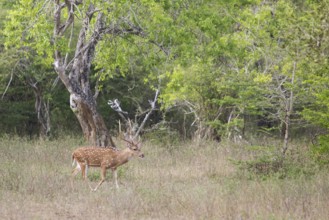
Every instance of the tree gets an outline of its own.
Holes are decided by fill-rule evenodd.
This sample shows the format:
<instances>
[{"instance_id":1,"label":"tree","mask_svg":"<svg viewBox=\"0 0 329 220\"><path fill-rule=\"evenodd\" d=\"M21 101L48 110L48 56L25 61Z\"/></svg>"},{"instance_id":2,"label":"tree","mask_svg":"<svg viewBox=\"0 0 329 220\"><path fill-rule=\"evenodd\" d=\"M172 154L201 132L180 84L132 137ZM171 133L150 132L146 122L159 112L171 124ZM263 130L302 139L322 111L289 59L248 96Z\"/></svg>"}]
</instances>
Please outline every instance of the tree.
<instances>
[{"instance_id":1,"label":"tree","mask_svg":"<svg viewBox=\"0 0 329 220\"><path fill-rule=\"evenodd\" d=\"M183 106L187 115L193 114L195 117L191 124L196 126L194 136L198 138L214 138L219 141L222 137L238 138L242 136L243 130L243 118L248 108L253 109L255 104L258 100L254 96L257 92L257 88L252 82L254 75L252 71L253 65L257 57L252 57L249 52L251 49L252 44L246 35L248 34L247 30L241 30L241 24L238 19L251 8L257 1L234 1L230 2L224 1L208 1L205 3L192 5L186 13L177 18L183 23L186 22L184 32L190 34L185 43L178 46L182 54L179 58L173 72L167 74L168 80L168 84L163 92L162 97L167 107L177 106L179 107ZM183 47L191 46L191 49L187 50Z\"/></svg>"},{"instance_id":2,"label":"tree","mask_svg":"<svg viewBox=\"0 0 329 220\"><path fill-rule=\"evenodd\" d=\"M70 94L70 106L79 121L85 137L91 144L101 146L115 146L102 117L97 110L97 98L99 91L97 85L93 91L90 79L93 74L100 74L96 71L104 71L103 76L97 75L102 78L107 74L125 73L124 65L118 58L127 59L120 54L116 54L117 61L113 62L109 67L100 62L109 57L106 61L111 62L111 58L108 54L104 54L103 49L109 51L99 42L104 42L112 45L111 49L119 49L121 45L115 44L120 41L132 45L140 38L143 44L148 43L165 52L164 46L151 37L161 37L161 34L153 35L145 31L141 26L149 26L150 21L147 15L150 11L155 18L160 18L154 22L160 22L166 16L161 4L124 1L95 1L67 0L41 1L21 0L14 10L9 13L9 20L5 33L8 39L7 46L14 45L31 48L35 51L40 61L44 65L54 64L54 69ZM99 61L93 66L94 60ZM134 39L133 35L140 37ZM79 29L78 35L75 30Z\"/></svg>"},{"instance_id":3,"label":"tree","mask_svg":"<svg viewBox=\"0 0 329 220\"><path fill-rule=\"evenodd\" d=\"M314 102L308 92L311 86L307 82L308 75L315 73L312 69L316 64L310 58L310 52L322 34L315 33L321 28L310 27L309 22L316 23L313 19L318 16L318 25L324 13L317 14L314 12L320 8L313 2L306 3L293 1L262 1L261 5L258 1L238 1L231 4L225 4L218 2L214 5L203 4L202 7L210 10L200 10L195 18L207 14L207 19L202 20L193 31L200 34L195 36L199 44L191 51L197 59L186 60L175 67L173 74L168 74L169 82L162 95L167 105L187 104L189 109L195 114L195 118L198 123L197 134L202 137L211 137L215 134L232 138L243 136L246 122L245 118L256 116L273 123L269 127L283 137L282 150L283 156L287 150L291 127L303 121L300 112ZM329 8L324 5L323 9Z\"/></svg>"},{"instance_id":4,"label":"tree","mask_svg":"<svg viewBox=\"0 0 329 220\"><path fill-rule=\"evenodd\" d=\"M41 73L53 64L57 75L63 83L70 94L70 105L80 124L85 136L92 144L104 146L114 145L96 102L118 98L123 104L123 109L136 108L139 113L149 106L139 104L142 94L150 99L156 89L162 90L159 96L163 111L177 109L185 115L178 117L175 113L165 114L165 120L172 114L184 123L177 123L186 137L186 130L194 131L194 137L219 139L226 137L236 140L241 139L248 131L255 132L247 123L260 125L261 120L267 122L271 134L279 135L283 138L282 149L283 155L287 150L292 128L304 121L300 112L310 121L316 122L316 115L323 115L327 108L325 103L320 105L319 100L326 102L323 82L327 79L324 73L327 67L326 54L327 43L325 27L328 2L323 0L320 5L312 1L231 1L221 0L133 1L124 0L110 1L54 0L50 1L20 0L18 5L9 12L9 19L4 30L7 48L19 48L22 58L33 64L37 70L35 75L28 75L34 82L55 77ZM136 96L134 88L138 83L140 93ZM105 94L111 97L98 99L99 94ZM148 86L148 91L141 88L143 83ZM118 83L114 86L107 82Z\"/></svg>"}]
</instances>

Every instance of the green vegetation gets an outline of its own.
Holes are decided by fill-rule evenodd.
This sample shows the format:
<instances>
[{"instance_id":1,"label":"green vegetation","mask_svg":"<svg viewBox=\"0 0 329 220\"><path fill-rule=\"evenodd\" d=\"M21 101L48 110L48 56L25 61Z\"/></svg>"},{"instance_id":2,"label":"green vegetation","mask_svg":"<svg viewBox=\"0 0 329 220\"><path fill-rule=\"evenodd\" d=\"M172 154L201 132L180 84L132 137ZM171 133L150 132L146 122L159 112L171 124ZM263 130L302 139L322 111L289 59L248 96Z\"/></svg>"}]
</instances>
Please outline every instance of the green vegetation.
<instances>
[{"instance_id":1,"label":"green vegetation","mask_svg":"<svg viewBox=\"0 0 329 220\"><path fill-rule=\"evenodd\" d=\"M291 137L310 134L307 139L316 139L315 154L329 151L328 144L323 140L328 131L328 54L329 39L326 33L328 1L237 1L214 0L206 1L119 1L114 2L100 1L77 2L74 6L68 0L65 7L57 7L61 1L41 1L20 0L13 3L6 0L0 14L2 18L1 47L3 55L0 61L1 69L0 75L2 96L1 113L7 116L0 128L1 133L27 134L31 136L52 137L62 132L74 130L80 133L79 124L88 140L93 132L87 129L95 127L97 131L116 133L118 117L107 105L107 100L117 98L121 101L123 108L138 121L149 107L147 100L152 98L155 89L160 89L159 111L153 115L148 127L164 129L176 132L180 138L248 140L254 136L269 136L281 138L282 154L287 151ZM85 121L87 112L81 105L85 106L97 116L93 123ZM68 95L77 104L72 113L68 108ZM54 7L61 10L56 24ZM85 54L80 50L84 45L89 47ZM54 71L52 63L60 64ZM82 64L75 60L89 60ZM34 110L31 104L34 99ZM101 116L105 119L103 124Z\"/></svg>"}]
</instances>

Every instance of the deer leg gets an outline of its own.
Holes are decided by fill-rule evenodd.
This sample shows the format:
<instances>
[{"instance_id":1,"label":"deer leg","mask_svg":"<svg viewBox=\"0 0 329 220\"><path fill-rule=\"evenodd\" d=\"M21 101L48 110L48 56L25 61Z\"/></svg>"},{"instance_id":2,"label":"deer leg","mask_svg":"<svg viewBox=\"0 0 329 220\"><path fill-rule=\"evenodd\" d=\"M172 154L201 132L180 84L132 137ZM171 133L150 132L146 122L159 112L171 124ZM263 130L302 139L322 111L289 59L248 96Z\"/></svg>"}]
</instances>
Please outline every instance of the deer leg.
<instances>
[{"instance_id":1,"label":"deer leg","mask_svg":"<svg viewBox=\"0 0 329 220\"><path fill-rule=\"evenodd\" d=\"M85 165L85 169L84 176L85 174L84 179L86 182L87 182L90 189L93 190L93 189L90 184L90 181L88 177L88 167L89 169L88 164Z\"/></svg>"},{"instance_id":2,"label":"deer leg","mask_svg":"<svg viewBox=\"0 0 329 220\"><path fill-rule=\"evenodd\" d=\"M79 166L81 167L82 177L84 181L88 183L89 188L92 190L92 187L91 187L89 179L87 175L88 173L88 165L87 163L83 163Z\"/></svg>"},{"instance_id":3,"label":"deer leg","mask_svg":"<svg viewBox=\"0 0 329 220\"><path fill-rule=\"evenodd\" d=\"M74 188L73 183L74 177L78 174L81 169L80 165L77 161L77 163L76 167L72 170L71 180L71 184L72 190Z\"/></svg>"},{"instance_id":4,"label":"deer leg","mask_svg":"<svg viewBox=\"0 0 329 220\"><path fill-rule=\"evenodd\" d=\"M102 184L105 180L106 174L106 167L105 166L101 166L101 179L97 186L92 190L95 191L102 185Z\"/></svg>"},{"instance_id":5,"label":"deer leg","mask_svg":"<svg viewBox=\"0 0 329 220\"><path fill-rule=\"evenodd\" d=\"M112 169L114 179L117 190L119 187L117 179L117 170L116 169Z\"/></svg>"},{"instance_id":6,"label":"deer leg","mask_svg":"<svg viewBox=\"0 0 329 220\"><path fill-rule=\"evenodd\" d=\"M81 164L81 168L82 176L83 180L86 180L86 164Z\"/></svg>"},{"instance_id":7,"label":"deer leg","mask_svg":"<svg viewBox=\"0 0 329 220\"><path fill-rule=\"evenodd\" d=\"M85 169L85 179L86 177L88 181L89 180L88 175L88 167L89 169L88 164L86 164Z\"/></svg>"},{"instance_id":8,"label":"deer leg","mask_svg":"<svg viewBox=\"0 0 329 220\"><path fill-rule=\"evenodd\" d=\"M72 178L76 176L79 172L81 169L80 165L78 162L77 165L72 171Z\"/></svg>"}]
</instances>

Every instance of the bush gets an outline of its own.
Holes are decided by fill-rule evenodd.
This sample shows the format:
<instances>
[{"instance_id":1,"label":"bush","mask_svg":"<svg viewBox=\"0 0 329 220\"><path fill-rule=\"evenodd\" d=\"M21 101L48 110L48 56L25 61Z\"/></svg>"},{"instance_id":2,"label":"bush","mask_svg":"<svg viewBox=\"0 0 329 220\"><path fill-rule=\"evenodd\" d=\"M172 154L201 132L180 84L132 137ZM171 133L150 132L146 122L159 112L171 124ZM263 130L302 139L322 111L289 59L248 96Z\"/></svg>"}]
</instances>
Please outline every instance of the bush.
<instances>
[{"instance_id":1,"label":"bush","mask_svg":"<svg viewBox=\"0 0 329 220\"><path fill-rule=\"evenodd\" d=\"M275 147L270 147L252 146L254 147L248 148L252 155L252 159L233 161L233 162L243 174L247 176L247 178L252 179L256 178L264 180L270 178L277 178L281 179L290 178L297 178L302 176L307 177L313 176L317 172L319 167L315 164L310 155L310 151L307 149L303 149L299 146L296 146L291 150L283 157L280 151Z\"/></svg>"},{"instance_id":2,"label":"bush","mask_svg":"<svg viewBox=\"0 0 329 220\"><path fill-rule=\"evenodd\" d=\"M319 137L318 140L317 144L313 145L312 148L312 152L313 158L318 164L323 165L328 165L329 163L329 135L323 135Z\"/></svg>"}]
</instances>

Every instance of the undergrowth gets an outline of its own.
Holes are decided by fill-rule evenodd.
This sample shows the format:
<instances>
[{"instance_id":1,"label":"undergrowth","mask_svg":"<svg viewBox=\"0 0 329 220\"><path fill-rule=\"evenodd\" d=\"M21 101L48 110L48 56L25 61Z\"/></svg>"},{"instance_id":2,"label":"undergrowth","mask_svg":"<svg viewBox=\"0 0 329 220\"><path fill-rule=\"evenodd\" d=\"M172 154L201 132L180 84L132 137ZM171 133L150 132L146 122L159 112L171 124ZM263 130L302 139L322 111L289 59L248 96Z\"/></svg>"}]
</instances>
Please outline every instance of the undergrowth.
<instances>
[{"instance_id":1,"label":"undergrowth","mask_svg":"<svg viewBox=\"0 0 329 220\"><path fill-rule=\"evenodd\" d=\"M119 190L114 187L111 171L107 170L107 181L95 192L91 192L87 183L81 179L81 173L76 177L71 186L71 154L74 149L82 145L80 138L68 137L50 141L30 140L12 137L2 137L0 144L0 215L1 219L130 219L326 219L329 214L329 173L316 163L309 154L309 148L294 142L285 158L281 161L274 141L251 146L245 143L193 141L175 142L170 141L159 144L153 141L144 141L142 150L145 155L144 160L134 159L119 168ZM90 168L88 174L91 186L95 186L100 179L100 168ZM119 147L126 145L117 140Z\"/></svg>"},{"instance_id":2,"label":"undergrowth","mask_svg":"<svg viewBox=\"0 0 329 220\"><path fill-rule=\"evenodd\" d=\"M295 148L291 149L283 156L280 150L280 147L272 146L247 146L246 149L250 156L248 159L241 160L239 159L230 159L231 163L237 166L240 173L245 176L249 179L260 179L264 180L274 178L282 179L287 178L298 178L303 177L310 178L320 171L320 164L313 160L311 152L307 149L301 149ZM292 147L297 147L296 145Z\"/></svg>"}]
</instances>

